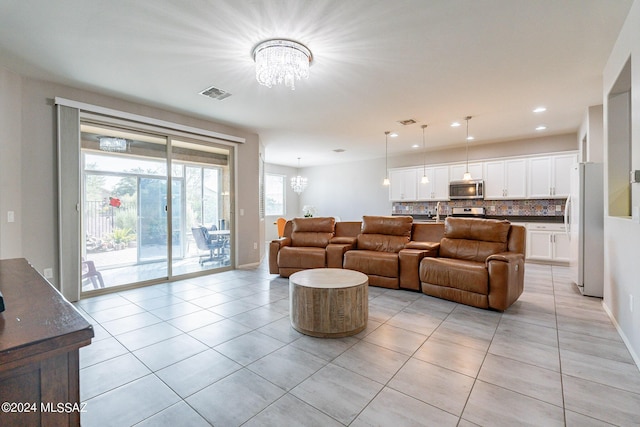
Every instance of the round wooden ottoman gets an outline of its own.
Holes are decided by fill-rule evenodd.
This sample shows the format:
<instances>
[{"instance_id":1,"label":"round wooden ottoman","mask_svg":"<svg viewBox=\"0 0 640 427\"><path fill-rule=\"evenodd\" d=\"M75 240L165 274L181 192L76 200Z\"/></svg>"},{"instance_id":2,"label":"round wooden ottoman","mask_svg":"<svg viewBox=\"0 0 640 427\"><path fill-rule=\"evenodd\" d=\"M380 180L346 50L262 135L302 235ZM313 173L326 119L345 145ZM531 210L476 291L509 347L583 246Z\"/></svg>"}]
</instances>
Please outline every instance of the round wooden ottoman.
<instances>
[{"instance_id":1,"label":"round wooden ottoman","mask_svg":"<svg viewBox=\"0 0 640 427\"><path fill-rule=\"evenodd\" d=\"M301 333L316 337L343 337L356 334L365 329L368 318L368 278L365 274L352 270L333 268L319 268L306 270L294 273L289 277L290 307L290 316L292 327Z\"/></svg>"}]
</instances>

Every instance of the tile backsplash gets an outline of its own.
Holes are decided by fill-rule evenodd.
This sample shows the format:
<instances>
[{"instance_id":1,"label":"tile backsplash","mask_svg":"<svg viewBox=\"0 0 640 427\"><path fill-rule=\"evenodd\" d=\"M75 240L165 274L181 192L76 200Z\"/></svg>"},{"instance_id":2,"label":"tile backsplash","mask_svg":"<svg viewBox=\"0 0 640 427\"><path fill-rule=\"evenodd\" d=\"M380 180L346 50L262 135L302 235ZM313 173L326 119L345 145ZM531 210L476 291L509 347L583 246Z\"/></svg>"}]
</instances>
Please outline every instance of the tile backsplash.
<instances>
[{"instance_id":1,"label":"tile backsplash","mask_svg":"<svg viewBox=\"0 0 640 427\"><path fill-rule=\"evenodd\" d=\"M485 207L486 215L491 216L564 216L565 203L566 199L533 199L529 200L463 200L441 201L440 215L449 215L452 207ZM426 202L392 202L392 214L421 215L435 215L437 202L428 201Z\"/></svg>"}]
</instances>

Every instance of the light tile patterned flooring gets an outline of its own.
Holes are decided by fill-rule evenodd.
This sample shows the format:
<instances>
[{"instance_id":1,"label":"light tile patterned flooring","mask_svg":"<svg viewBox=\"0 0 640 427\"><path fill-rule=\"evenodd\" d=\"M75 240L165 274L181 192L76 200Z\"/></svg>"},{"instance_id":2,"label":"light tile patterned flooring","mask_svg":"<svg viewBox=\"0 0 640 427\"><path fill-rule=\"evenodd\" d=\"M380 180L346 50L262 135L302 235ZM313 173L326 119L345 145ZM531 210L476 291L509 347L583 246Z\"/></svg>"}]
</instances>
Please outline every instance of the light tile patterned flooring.
<instances>
[{"instance_id":1,"label":"light tile patterned flooring","mask_svg":"<svg viewBox=\"0 0 640 427\"><path fill-rule=\"evenodd\" d=\"M289 426L372 426L470 426L477 425L508 426L521 425L544 426L638 425L640 421L640 373L598 299L582 297L569 281L567 268L527 264L524 295L505 313L477 309L407 291L370 287L370 315L367 329L353 338L325 339L308 337L291 329L288 316L288 280L269 274L265 263L255 270L238 270L82 300L75 305L94 324L96 335L92 344L80 350L81 400L87 403L82 426Z\"/></svg>"}]
</instances>

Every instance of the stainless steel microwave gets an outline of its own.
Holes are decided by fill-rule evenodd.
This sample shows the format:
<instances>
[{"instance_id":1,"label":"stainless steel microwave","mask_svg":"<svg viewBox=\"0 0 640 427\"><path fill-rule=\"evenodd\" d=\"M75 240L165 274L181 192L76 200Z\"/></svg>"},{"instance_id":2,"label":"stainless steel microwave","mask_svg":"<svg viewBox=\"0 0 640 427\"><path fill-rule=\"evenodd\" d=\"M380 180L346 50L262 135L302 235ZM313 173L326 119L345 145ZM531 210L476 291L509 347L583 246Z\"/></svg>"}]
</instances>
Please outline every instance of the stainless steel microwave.
<instances>
[{"instance_id":1,"label":"stainless steel microwave","mask_svg":"<svg viewBox=\"0 0 640 427\"><path fill-rule=\"evenodd\" d=\"M484 199L484 184L483 180L461 180L459 181L451 181L449 184L449 197L451 200L466 199Z\"/></svg>"}]
</instances>

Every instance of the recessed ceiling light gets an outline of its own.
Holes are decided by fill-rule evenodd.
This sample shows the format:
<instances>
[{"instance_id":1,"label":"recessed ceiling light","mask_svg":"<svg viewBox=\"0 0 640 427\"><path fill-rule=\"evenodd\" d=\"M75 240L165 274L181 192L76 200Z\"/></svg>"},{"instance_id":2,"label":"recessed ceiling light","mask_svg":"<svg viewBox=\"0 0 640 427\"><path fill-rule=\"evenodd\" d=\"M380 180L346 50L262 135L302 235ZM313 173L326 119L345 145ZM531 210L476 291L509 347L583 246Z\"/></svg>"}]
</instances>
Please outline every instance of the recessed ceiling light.
<instances>
[{"instance_id":1,"label":"recessed ceiling light","mask_svg":"<svg viewBox=\"0 0 640 427\"><path fill-rule=\"evenodd\" d=\"M538 131L546 130L548 128L544 125L541 125L537 127L534 129Z\"/></svg>"},{"instance_id":2,"label":"recessed ceiling light","mask_svg":"<svg viewBox=\"0 0 640 427\"><path fill-rule=\"evenodd\" d=\"M546 111L546 107L541 106L536 108L532 111L535 113L539 113L544 112Z\"/></svg>"},{"instance_id":3,"label":"recessed ceiling light","mask_svg":"<svg viewBox=\"0 0 640 427\"><path fill-rule=\"evenodd\" d=\"M390 133L389 136L393 138L398 137L398 134L394 132Z\"/></svg>"},{"instance_id":4,"label":"recessed ceiling light","mask_svg":"<svg viewBox=\"0 0 640 427\"><path fill-rule=\"evenodd\" d=\"M413 143L412 148L417 149L415 148L419 148L419 145L418 144L414 144Z\"/></svg>"},{"instance_id":5,"label":"recessed ceiling light","mask_svg":"<svg viewBox=\"0 0 640 427\"><path fill-rule=\"evenodd\" d=\"M451 125L451 127L458 127L462 125L458 122L453 122Z\"/></svg>"},{"instance_id":6,"label":"recessed ceiling light","mask_svg":"<svg viewBox=\"0 0 640 427\"><path fill-rule=\"evenodd\" d=\"M468 136L466 139L470 141L476 139L472 136Z\"/></svg>"}]
</instances>

